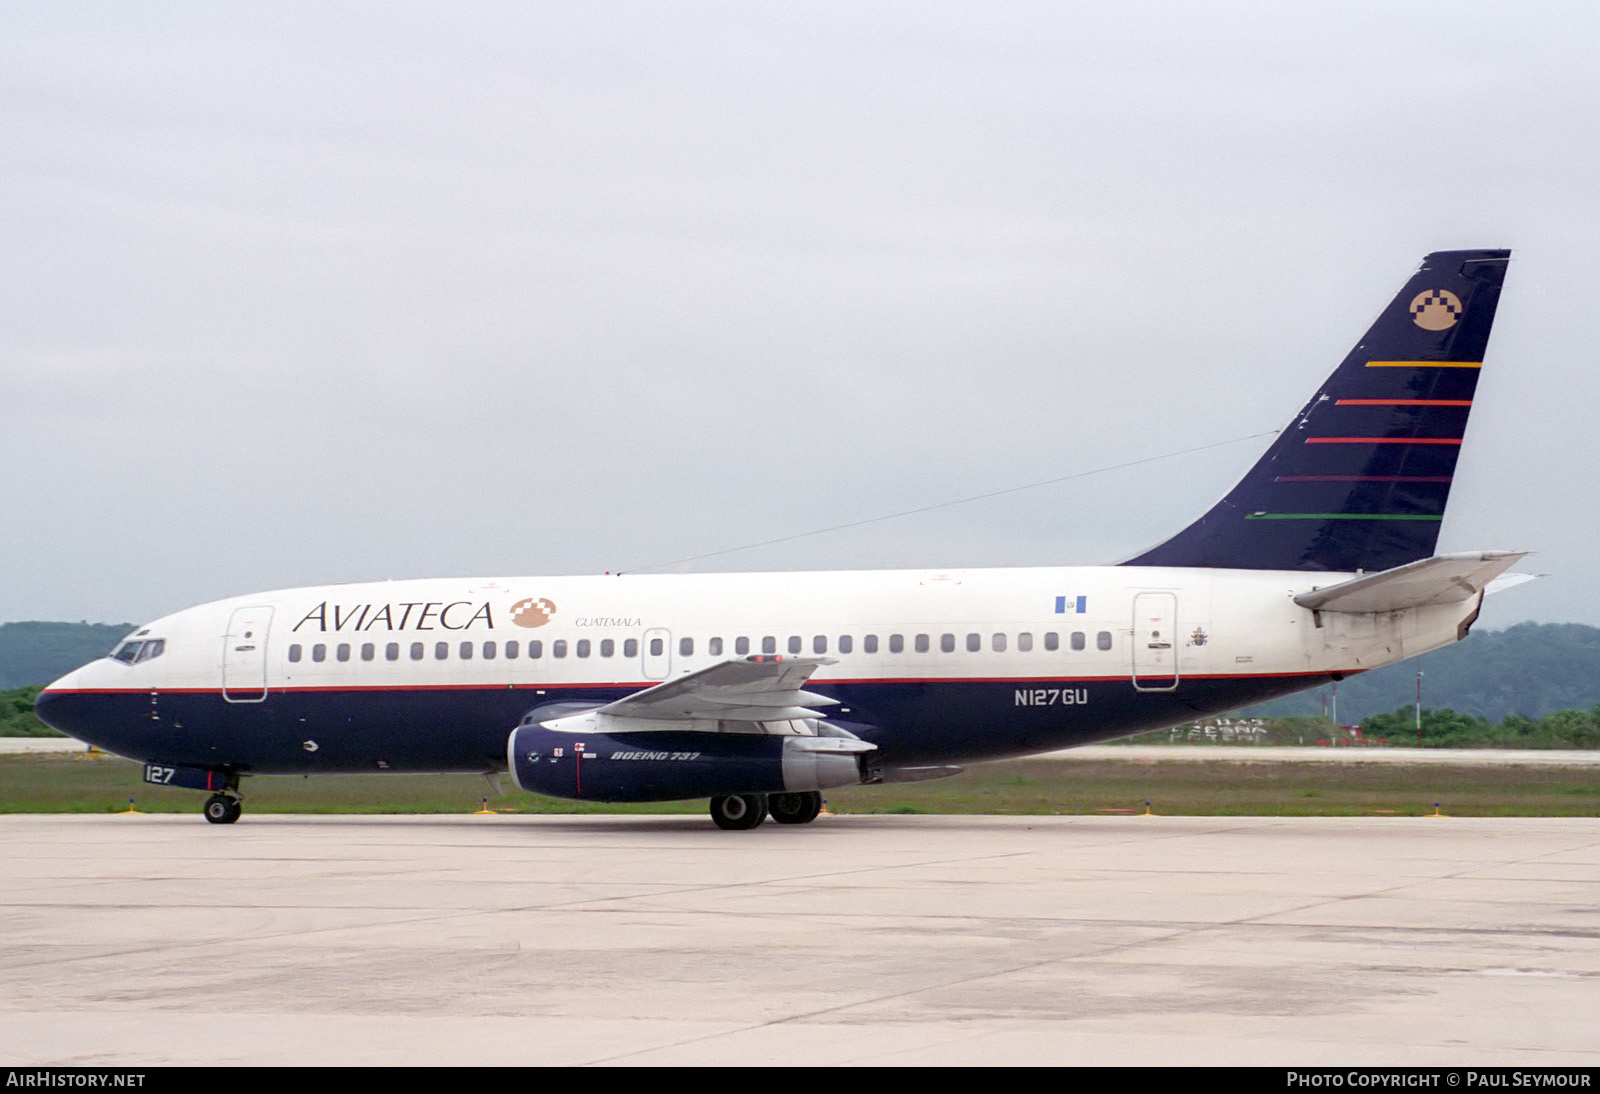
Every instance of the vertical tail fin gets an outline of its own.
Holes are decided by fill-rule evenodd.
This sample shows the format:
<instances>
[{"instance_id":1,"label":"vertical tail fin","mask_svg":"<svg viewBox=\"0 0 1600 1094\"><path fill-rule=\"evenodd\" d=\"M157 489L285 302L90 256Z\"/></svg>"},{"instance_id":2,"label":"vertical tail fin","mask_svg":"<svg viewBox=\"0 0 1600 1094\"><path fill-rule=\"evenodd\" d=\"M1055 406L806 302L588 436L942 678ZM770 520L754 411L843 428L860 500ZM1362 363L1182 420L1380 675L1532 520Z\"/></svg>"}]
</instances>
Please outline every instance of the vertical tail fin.
<instances>
[{"instance_id":1,"label":"vertical tail fin","mask_svg":"<svg viewBox=\"0 0 1600 1094\"><path fill-rule=\"evenodd\" d=\"M1366 334L1262 458L1222 501L1187 529L1123 565L1338 571L1387 569L1433 555L1510 251L1484 250L1431 253Z\"/></svg>"}]
</instances>

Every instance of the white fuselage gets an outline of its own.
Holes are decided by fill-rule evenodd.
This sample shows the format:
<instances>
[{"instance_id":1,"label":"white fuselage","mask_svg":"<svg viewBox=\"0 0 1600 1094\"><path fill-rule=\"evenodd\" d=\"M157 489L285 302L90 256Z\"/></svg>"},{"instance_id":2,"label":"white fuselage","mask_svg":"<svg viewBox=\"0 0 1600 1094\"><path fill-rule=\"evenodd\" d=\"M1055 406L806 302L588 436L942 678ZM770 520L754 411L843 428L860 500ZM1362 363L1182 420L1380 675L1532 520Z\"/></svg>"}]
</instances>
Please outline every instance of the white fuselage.
<instances>
[{"instance_id":1,"label":"white fuselage","mask_svg":"<svg viewBox=\"0 0 1600 1094\"><path fill-rule=\"evenodd\" d=\"M1479 601L1379 613L1315 613L1294 603L1294 595L1347 580L1348 574L1130 567L605 576L403 581L291 589L215 602L158 619L131 639L162 642L159 655L96 661L50 686L54 721L87 740L136 758L259 771L486 769L495 765L485 742L512 730L520 711L554 699L606 701L722 661L748 655L827 657L807 686L840 701L830 715L861 730L889 754L921 762L1009 755L1135 733L1279 695L1431 650L1458 639Z\"/></svg>"}]
</instances>

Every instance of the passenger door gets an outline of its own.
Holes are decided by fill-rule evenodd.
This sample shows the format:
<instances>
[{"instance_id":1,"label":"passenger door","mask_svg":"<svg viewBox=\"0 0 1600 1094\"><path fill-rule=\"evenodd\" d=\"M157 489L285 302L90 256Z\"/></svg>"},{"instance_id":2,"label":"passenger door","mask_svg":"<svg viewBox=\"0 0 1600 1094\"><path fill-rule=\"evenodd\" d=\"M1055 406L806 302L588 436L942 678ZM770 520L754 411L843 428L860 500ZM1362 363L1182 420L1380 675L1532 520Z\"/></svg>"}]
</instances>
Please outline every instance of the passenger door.
<instances>
[{"instance_id":1,"label":"passenger door","mask_svg":"<svg viewBox=\"0 0 1600 1094\"><path fill-rule=\"evenodd\" d=\"M1136 689L1143 691L1168 691L1176 689L1179 678L1176 594L1169 592L1142 592L1135 595L1133 607L1132 652L1132 680Z\"/></svg>"},{"instance_id":2,"label":"passenger door","mask_svg":"<svg viewBox=\"0 0 1600 1094\"><path fill-rule=\"evenodd\" d=\"M259 702L265 699L267 691L266 671L267 667L268 638L273 611L269 605L238 608L232 613L224 640L222 694L227 702Z\"/></svg>"}]
</instances>

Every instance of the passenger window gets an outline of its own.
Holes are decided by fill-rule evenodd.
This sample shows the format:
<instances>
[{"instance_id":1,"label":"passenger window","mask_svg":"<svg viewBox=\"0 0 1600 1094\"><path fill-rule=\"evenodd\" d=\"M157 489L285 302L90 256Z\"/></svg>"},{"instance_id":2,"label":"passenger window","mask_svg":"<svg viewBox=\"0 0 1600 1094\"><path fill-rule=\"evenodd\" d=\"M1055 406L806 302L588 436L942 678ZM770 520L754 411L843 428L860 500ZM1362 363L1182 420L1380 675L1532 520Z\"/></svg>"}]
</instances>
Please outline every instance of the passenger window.
<instances>
[{"instance_id":1,"label":"passenger window","mask_svg":"<svg viewBox=\"0 0 1600 1094\"><path fill-rule=\"evenodd\" d=\"M838 649L841 654L850 654L853 650L853 639L851 635L840 635L838 638Z\"/></svg>"},{"instance_id":2,"label":"passenger window","mask_svg":"<svg viewBox=\"0 0 1600 1094\"><path fill-rule=\"evenodd\" d=\"M1033 647L1033 635L1029 632L1020 632L1017 637L1017 647L1020 652L1030 652Z\"/></svg>"},{"instance_id":3,"label":"passenger window","mask_svg":"<svg viewBox=\"0 0 1600 1094\"><path fill-rule=\"evenodd\" d=\"M391 642L386 645L385 652L386 661L398 661L400 654L400 647L398 643Z\"/></svg>"},{"instance_id":4,"label":"passenger window","mask_svg":"<svg viewBox=\"0 0 1600 1094\"><path fill-rule=\"evenodd\" d=\"M1082 632L1073 632L1071 636L1071 648L1076 651L1083 651L1086 647L1086 635Z\"/></svg>"},{"instance_id":5,"label":"passenger window","mask_svg":"<svg viewBox=\"0 0 1600 1094\"><path fill-rule=\"evenodd\" d=\"M611 639L605 639L600 642L600 655L605 658L613 657L615 652L615 641Z\"/></svg>"},{"instance_id":6,"label":"passenger window","mask_svg":"<svg viewBox=\"0 0 1600 1094\"><path fill-rule=\"evenodd\" d=\"M802 640L799 635L789 636L787 646L790 654L799 654L802 650Z\"/></svg>"},{"instance_id":7,"label":"passenger window","mask_svg":"<svg viewBox=\"0 0 1600 1094\"><path fill-rule=\"evenodd\" d=\"M915 650L919 653L927 653L930 649L930 637L926 634L919 634L915 636Z\"/></svg>"},{"instance_id":8,"label":"passenger window","mask_svg":"<svg viewBox=\"0 0 1600 1094\"><path fill-rule=\"evenodd\" d=\"M376 650L375 644L369 642L362 645L361 650L361 659L365 662L372 662L375 658Z\"/></svg>"},{"instance_id":9,"label":"passenger window","mask_svg":"<svg viewBox=\"0 0 1600 1094\"><path fill-rule=\"evenodd\" d=\"M339 662L349 662L351 654L351 646L347 643L340 643L336 649L336 657Z\"/></svg>"},{"instance_id":10,"label":"passenger window","mask_svg":"<svg viewBox=\"0 0 1600 1094\"><path fill-rule=\"evenodd\" d=\"M969 633L966 637L966 649L970 652L978 652L981 648L981 636L976 633Z\"/></svg>"},{"instance_id":11,"label":"passenger window","mask_svg":"<svg viewBox=\"0 0 1600 1094\"><path fill-rule=\"evenodd\" d=\"M940 644L941 651L947 653L954 652L956 643L954 634L946 633L941 635Z\"/></svg>"},{"instance_id":12,"label":"passenger window","mask_svg":"<svg viewBox=\"0 0 1600 1094\"><path fill-rule=\"evenodd\" d=\"M904 646L904 639L902 635L898 634L891 634L889 637L889 653L896 654L903 652Z\"/></svg>"},{"instance_id":13,"label":"passenger window","mask_svg":"<svg viewBox=\"0 0 1600 1094\"><path fill-rule=\"evenodd\" d=\"M1003 633L994 633L992 636L992 648L994 652L1005 652L1007 648L1007 636Z\"/></svg>"},{"instance_id":14,"label":"passenger window","mask_svg":"<svg viewBox=\"0 0 1600 1094\"><path fill-rule=\"evenodd\" d=\"M874 634L869 634L864 637L864 652L868 654L874 654L878 652L878 636Z\"/></svg>"},{"instance_id":15,"label":"passenger window","mask_svg":"<svg viewBox=\"0 0 1600 1094\"><path fill-rule=\"evenodd\" d=\"M527 645L527 657L530 659L541 659L543 651L543 645L542 640L530 640Z\"/></svg>"},{"instance_id":16,"label":"passenger window","mask_svg":"<svg viewBox=\"0 0 1600 1094\"><path fill-rule=\"evenodd\" d=\"M434 655L435 659L440 661L447 660L449 655L449 643L441 641L435 644Z\"/></svg>"},{"instance_id":17,"label":"passenger window","mask_svg":"<svg viewBox=\"0 0 1600 1094\"><path fill-rule=\"evenodd\" d=\"M774 654L777 650L777 644L775 636L764 636L762 640L762 652L765 654Z\"/></svg>"},{"instance_id":18,"label":"passenger window","mask_svg":"<svg viewBox=\"0 0 1600 1094\"><path fill-rule=\"evenodd\" d=\"M694 648L694 640L689 637L680 638L679 650L680 656L692 656Z\"/></svg>"},{"instance_id":19,"label":"passenger window","mask_svg":"<svg viewBox=\"0 0 1600 1094\"><path fill-rule=\"evenodd\" d=\"M826 636L820 635L816 635L813 639L813 652L816 654L824 654L827 652L828 644Z\"/></svg>"},{"instance_id":20,"label":"passenger window","mask_svg":"<svg viewBox=\"0 0 1600 1094\"><path fill-rule=\"evenodd\" d=\"M552 656L558 659L566 657L568 650L568 641L564 640L554 640L552 643Z\"/></svg>"},{"instance_id":21,"label":"passenger window","mask_svg":"<svg viewBox=\"0 0 1600 1094\"><path fill-rule=\"evenodd\" d=\"M1097 634L1097 645L1100 650L1107 651L1112 649L1112 632L1102 631Z\"/></svg>"},{"instance_id":22,"label":"passenger window","mask_svg":"<svg viewBox=\"0 0 1600 1094\"><path fill-rule=\"evenodd\" d=\"M1059 647L1059 637L1056 632L1047 632L1044 636L1044 646L1047 651L1056 651Z\"/></svg>"},{"instance_id":23,"label":"passenger window","mask_svg":"<svg viewBox=\"0 0 1600 1094\"><path fill-rule=\"evenodd\" d=\"M507 659L518 659L520 651L520 645L518 641L514 640L508 640L504 646L504 657Z\"/></svg>"},{"instance_id":24,"label":"passenger window","mask_svg":"<svg viewBox=\"0 0 1600 1094\"><path fill-rule=\"evenodd\" d=\"M498 651L496 642L492 641L486 641L483 645L482 655L484 659L491 660L496 658Z\"/></svg>"},{"instance_id":25,"label":"passenger window","mask_svg":"<svg viewBox=\"0 0 1600 1094\"><path fill-rule=\"evenodd\" d=\"M639 646L638 640L629 638L624 641L624 656L630 658L638 656Z\"/></svg>"},{"instance_id":26,"label":"passenger window","mask_svg":"<svg viewBox=\"0 0 1600 1094\"><path fill-rule=\"evenodd\" d=\"M472 642L468 641L464 641L459 644L459 657L464 660L471 660L474 654L474 647Z\"/></svg>"},{"instance_id":27,"label":"passenger window","mask_svg":"<svg viewBox=\"0 0 1600 1094\"><path fill-rule=\"evenodd\" d=\"M292 663L297 663L301 660L302 652L302 646L298 644L291 644L288 650L288 660ZM118 650L118 655L122 650Z\"/></svg>"},{"instance_id":28,"label":"passenger window","mask_svg":"<svg viewBox=\"0 0 1600 1094\"><path fill-rule=\"evenodd\" d=\"M312 660L315 662L324 662L326 657L326 645L318 643L313 645L312 650Z\"/></svg>"},{"instance_id":29,"label":"passenger window","mask_svg":"<svg viewBox=\"0 0 1600 1094\"><path fill-rule=\"evenodd\" d=\"M421 661L424 657L424 644L421 642L412 642L410 649L410 659L414 661Z\"/></svg>"},{"instance_id":30,"label":"passenger window","mask_svg":"<svg viewBox=\"0 0 1600 1094\"><path fill-rule=\"evenodd\" d=\"M658 657L662 655L664 651L664 643L662 639L658 638L653 638L650 642L649 652L652 657Z\"/></svg>"},{"instance_id":31,"label":"passenger window","mask_svg":"<svg viewBox=\"0 0 1600 1094\"><path fill-rule=\"evenodd\" d=\"M708 653L712 656L720 656L723 652L723 639L720 637L712 637L708 643Z\"/></svg>"},{"instance_id":32,"label":"passenger window","mask_svg":"<svg viewBox=\"0 0 1600 1094\"><path fill-rule=\"evenodd\" d=\"M591 640L586 639L577 641L576 646L576 655L580 658L587 658L591 655L592 647Z\"/></svg>"},{"instance_id":33,"label":"passenger window","mask_svg":"<svg viewBox=\"0 0 1600 1094\"><path fill-rule=\"evenodd\" d=\"M738 637L735 641L735 651L736 655L747 655L750 650L750 641L748 637Z\"/></svg>"}]
</instances>

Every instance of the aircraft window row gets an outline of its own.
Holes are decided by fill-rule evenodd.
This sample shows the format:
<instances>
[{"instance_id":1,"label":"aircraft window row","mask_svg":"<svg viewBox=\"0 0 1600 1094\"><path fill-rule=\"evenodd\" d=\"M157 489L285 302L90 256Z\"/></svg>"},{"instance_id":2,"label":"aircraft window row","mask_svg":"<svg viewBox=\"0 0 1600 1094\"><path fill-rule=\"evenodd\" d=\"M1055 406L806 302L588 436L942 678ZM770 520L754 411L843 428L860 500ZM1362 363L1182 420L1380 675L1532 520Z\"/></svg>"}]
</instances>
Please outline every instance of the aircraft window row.
<instances>
[{"instance_id":1,"label":"aircraft window row","mask_svg":"<svg viewBox=\"0 0 1600 1094\"><path fill-rule=\"evenodd\" d=\"M524 646L517 639L502 643L487 641L480 643L465 641L456 645L454 656L461 660L472 660L476 655L485 660L515 660L523 656ZM561 638L550 643L550 656L564 659L571 649L578 658L587 658L597 653L602 659L616 656L620 644L614 639L604 639L597 642L585 639L573 643ZM401 643L391 642L382 646L383 660L401 661L403 652L412 662L429 659L430 651L426 642L412 642L406 650ZM363 661L370 662L378 659L379 645L368 642L360 645L358 652L350 642L333 645L332 652L336 661L347 662L357 655ZM452 656L451 643L442 641L432 644L431 657L435 660L449 660ZM525 645L527 659L539 659L545 656L545 643L539 640L530 640ZM317 643L310 646L310 660L317 663L326 662L330 651L327 644ZM623 657L632 658L639 654L638 639L625 639L620 645ZM299 643L288 646L288 661L299 664L307 653L304 646ZM661 639L652 641L653 654L661 655Z\"/></svg>"},{"instance_id":2,"label":"aircraft window row","mask_svg":"<svg viewBox=\"0 0 1600 1094\"><path fill-rule=\"evenodd\" d=\"M986 639L980 632L969 632L961 639L951 632L937 636L940 652L955 652L960 643L967 652L978 653L984 649ZM1006 652L1013 641L1006 632L994 632L988 636L988 648L994 652ZM799 655L808 651L804 636L790 634L783 645L790 655ZM1032 652L1035 647L1035 635L1029 631L1015 634L1015 649L1019 652ZM809 644L810 654L823 655L829 653L830 639L825 635L813 635ZM933 637L927 634L915 634L912 640L914 651L927 654L932 649ZM880 651L880 638L875 633L861 637L861 651L873 655ZM907 638L900 634L889 634L887 640L888 653L904 653ZM842 654L855 653L855 636L839 635L836 640L836 651ZM1106 651L1113 649L1113 634L1109 631L1098 631L1095 636L1096 649ZM1076 651L1086 650L1088 638L1086 632L1071 632L1069 638L1070 648ZM1042 637L1044 650L1057 651L1061 646L1061 634L1047 631ZM760 639L760 653L777 654L779 645L777 636L765 636ZM742 656L751 653L752 639L738 636L733 642L734 654ZM726 648L722 637L711 637L706 647L710 656L721 656ZM680 654L693 654L694 639L680 639ZM652 649L658 656L661 650Z\"/></svg>"},{"instance_id":3,"label":"aircraft window row","mask_svg":"<svg viewBox=\"0 0 1600 1094\"><path fill-rule=\"evenodd\" d=\"M165 643L163 639L136 640L122 642L110 655L112 659L127 664L133 664L150 660L161 655L164 651Z\"/></svg>"},{"instance_id":4,"label":"aircraft window row","mask_svg":"<svg viewBox=\"0 0 1600 1094\"><path fill-rule=\"evenodd\" d=\"M545 644L542 640L496 642L492 640L479 643L464 641L455 645L455 659L516 660L523 656L534 661L545 656ZM618 654L619 642L610 638L597 641L557 639L550 642L549 655L560 660L569 656L611 658ZM159 656L164 649L164 639L125 642L113 652L112 658L130 664ZM357 647L350 643L333 644L331 651L336 662L348 662L355 656L367 663L378 659L379 645L370 641ZM428 660L431 651L425 642L411 642L404 651L401 643L391 642L382 645L383 660L401 661L403 651L410 661ZM440 641L432 644L431 659L443 662L452 658L451 642ZM964 644L966 652L982 652L985 637L976 631L965 634ZM988 645L993 652L1006 652L1010 640L1005 632L991 633ZM1035 646L1032 632L1020 632L1015 637L1015 649L1020 652L1031 652ZM315 643L310 646L310 660L315 663L325 663L331 650L327 644ZM829 653L829 636L814 635L809 646L813 655ZM639 640L630 638L620 642L621 656L631 659L639 655ZM861 648L867 655L880 652L879 635L869 634L862 637ZM938 637L940 652L956 652L957 635L944 632ZM905 635L889 634L887 646L891 655L905 652ZM656 636L648 640L648 656L661 657L666 653L665 640ZM1096 648L1104 652L1113 649L1113 633L1102 630L1096 634ZM1087 649L1087 633L1070 632L1069 647L1077 652ZM930 652L932 640L929 634L916 634L912 644L917 653ZM837 653L854 653L854 636L841 634L836 641ZM709 656L723 656L725 645L722 637L711 637L706 644ZM789 636L785 646L792 655L804 652L805 644L802 635ZM290 644L287 658L292 664L301 662L306 652L302 643ZM694 656L695 638L681 637L678 644L679 656ZM1060 649L1060 634L1048 631L1042 637L1045 651ZM749 655L752 639L738 636L733 643L735 655ZM777 653L777 636L761 637L761 651L766 654Z\"/></svg>"}]
</instances>

